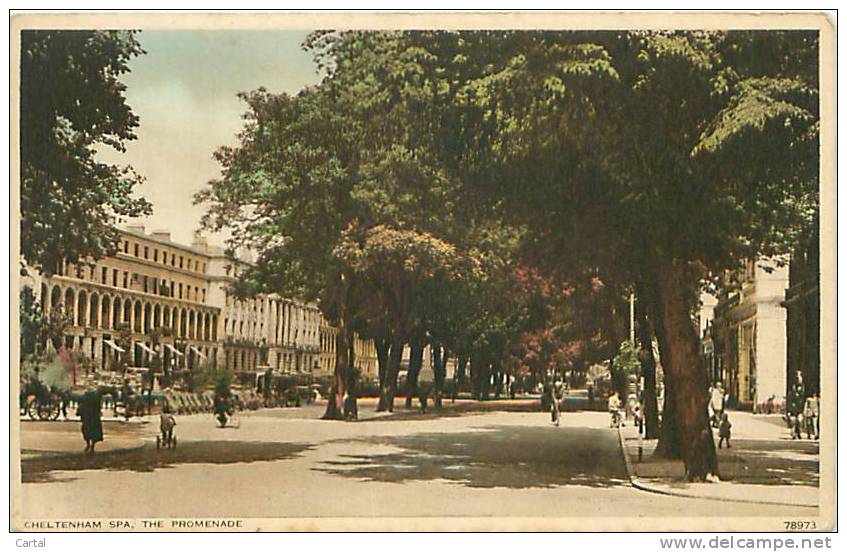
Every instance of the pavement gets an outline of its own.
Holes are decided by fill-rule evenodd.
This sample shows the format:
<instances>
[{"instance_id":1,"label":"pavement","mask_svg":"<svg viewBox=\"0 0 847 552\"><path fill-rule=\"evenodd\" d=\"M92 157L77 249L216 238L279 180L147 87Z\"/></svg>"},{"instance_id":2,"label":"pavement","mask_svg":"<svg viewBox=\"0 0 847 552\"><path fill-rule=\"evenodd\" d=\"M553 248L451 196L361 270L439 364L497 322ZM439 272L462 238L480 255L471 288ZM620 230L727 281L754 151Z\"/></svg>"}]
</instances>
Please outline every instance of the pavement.
<instances>
[{"instance_id":1,"label":"pavement","mask_svg":"<svg viewBox=\"0 0 847 552\"><path fill-rule=\"evenodd\" d=\"M81 426L78 419L69 418L67 420L41 421L21 420L20 425L21 429L20 436L21 456L22 460L38 458L86 454L84 450L85 444L81 432ZM149 433L148 420L137 418L126 421L122 419L104 418L103 423L104 440L96 445L96 454L129 450L142 447Z\"/></svg>"},{"instance_id":2,"label":"pavement","mask_svg":"<svg viewBox=\"0 0 847 552\"><path fill-rule=\"evenodd\" d=\"M790 506L806 508L817 508L819 504L819 442L814 440L792 440L789 430L779 415L755 415L745 412L730 412L732 427L731 448L717 448L720 482L686 482L684 476L684 467L682 461L657 458L653 455L657 441L639 439L637 429L631 424L620 429L619 433L631 482L635 487L645 491L667 495L727 502Z\"/></svg>"},{"instance_id":3,"label":"pavement","mask_svg":"<svg viewBox=\"0 0 847 552\"><path fill-rule=\"evenodd\" d=\"M104 454L30 457L22 461L21 517L25 519L248 517L252 518L351 517L366 518L425 516L473 518L495 516L541 519L614 517L620 530L644 528L642 521L630 527L623 519L673 518L774 517L788 519L811 514L807 508L789 505L730 503L716 509L714 500L655 494L632 487L617 432L608 428L608 414L597 412L566 413L559 428L551 424L547 412L452 411L446 416L419 415L380 416L354 423L320 420L324 407L312 405L299 408L262 410L242 413L238 428L217 428L211 415L177 416L178 448L158 451L153 441L156 427L153 423L131 426L143 446ZM106 442L118 439L118 430L106 429ZM81 446L77 424L66 424Z\"/></svg>"}]
</instances>

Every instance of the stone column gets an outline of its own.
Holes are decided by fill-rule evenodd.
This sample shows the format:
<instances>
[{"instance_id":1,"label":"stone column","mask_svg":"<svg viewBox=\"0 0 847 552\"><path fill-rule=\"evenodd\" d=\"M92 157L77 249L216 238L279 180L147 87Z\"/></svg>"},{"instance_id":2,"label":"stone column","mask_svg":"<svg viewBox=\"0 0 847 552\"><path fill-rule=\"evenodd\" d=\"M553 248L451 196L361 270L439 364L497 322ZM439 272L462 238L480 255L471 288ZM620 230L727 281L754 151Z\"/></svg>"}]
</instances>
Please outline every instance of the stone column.
<instances>
[{"instance_id":1,"label":"stone column","mask_svg":"<svg viewBox=\"0 0 847 552\"><path fill-rule=\"evenodd\" d=\"M282 317L281 319L282 306L278 299L275 303L275 342L278 346L282 340Z\"/></svg>"},{"instance_id":2,"label":"stone column","mask_svg":"<svg viewBox=\"0 0 847 552\"><path fill-rule=\"evenodd\" d=\"M289 327L290 325L288 313L289 309L289 305L287 301L282 304L282 324L283 324L281 337L283 344L287 346L289 339Z\"/></svg>"},{"instance_id":3,"label":"stone column","mask_svg":"<svg viewBox=\"0 0 847 552\"><path fill-rule=\"evenodd\" d=\"M49 313L52 309L52 284L45 283L46 288L45 293L45 297L43 297L44 311L45 313Z\"/></svg>"},{"instance_id":4,"label":"stone column","mask_svg":"<svg viewBox=\"0 0 847 552\"><path fill-rule=\"evenodd\" d=\"M78 290L75 289L74 298L71 305L69 310L72 312L72 322L73 322L72 326L76 326L78 319Z\"/></svg>"},{"instance_id":5,"label":"stone column","mask_svg":"<svg viewBox=\"0 0 847 552\"><path fill-rule=\"evenodd\" d=\"M86 299L85 303L83 307L83 327L89 327L93 325L93 319L91 315L91 294L87 292L86 295Z\"/></svg>"},{"instance_id":6,"label":"stone column","mask_svg":"<svg viewBox=\"0 0 847 552\"><path fill-rule=\"evenodd\" d=\"M93 344L93 358L98 368L101 364L102 352L102 335L98 335L92 338Z\"/></svg>"}]
</instances>

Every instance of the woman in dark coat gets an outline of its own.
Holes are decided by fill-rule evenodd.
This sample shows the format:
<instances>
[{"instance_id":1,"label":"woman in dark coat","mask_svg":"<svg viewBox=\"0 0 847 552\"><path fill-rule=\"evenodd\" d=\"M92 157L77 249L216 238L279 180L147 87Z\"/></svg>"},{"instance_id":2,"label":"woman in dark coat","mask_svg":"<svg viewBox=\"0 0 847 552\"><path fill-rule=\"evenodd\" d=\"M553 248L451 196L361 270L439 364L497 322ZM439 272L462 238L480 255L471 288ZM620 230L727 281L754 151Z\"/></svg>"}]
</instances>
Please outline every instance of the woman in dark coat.
<instances>
[{"instance_id":1,"label":"woman in dark coat","mask_svg":"<svg viewBox=\"0 0 847 552\"><path fill-rule=\"evenodd\" d=\"M103 436L101 416L101 397L99 392L94 389L89 389L83 396L80 402L78 411L82 425L82 431L83 437L86 443L86 452L94 452L95 444L103 440Z\"/></svg>"}]
</instances>

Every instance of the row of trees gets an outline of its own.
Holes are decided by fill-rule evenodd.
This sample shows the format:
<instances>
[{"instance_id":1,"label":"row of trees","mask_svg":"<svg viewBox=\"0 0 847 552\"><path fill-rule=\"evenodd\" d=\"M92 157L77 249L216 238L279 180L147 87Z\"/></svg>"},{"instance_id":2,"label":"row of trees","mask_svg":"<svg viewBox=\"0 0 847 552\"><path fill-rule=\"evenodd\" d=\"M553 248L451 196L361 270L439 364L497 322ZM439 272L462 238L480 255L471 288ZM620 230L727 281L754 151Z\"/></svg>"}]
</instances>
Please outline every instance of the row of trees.
<instances>
[{"instance_id":1,"label":"row of trees","mask_svg":"<svg viewBox=\"0 0 847 552\"><path fill-rule=\"evenodd\" d=\"M294 293L319 300L325 315L339 326L334 395L325 415L339 418L351 364L350 345L353 330L378 340L383 408L392 408L402 345L412 345L411 380L423 342L473 360L471 369L495 371L516 350L529 364L588 359L587 351L614 355L620 298L638 291L641 343L659 342L667 391L661 450L682 455L689 478L702 479L718 470L705 407L706 375L699 362L699 348L692 316L700 287L748 258L785 252L817 205L818 145L817 42L815 33L793 32L315 32L304 42L325 75L321 83L294 96L260 90L242 95L249 108L237 147L218 150L223 173L195 198L208 206L205 227L232 229L232 246L248 246L259 253L258 265L248 276L248 290ZM519 294L523 269L538 273L532 293ZM655 381L651 344L641 355L647 381ZM654 396L645 407L653 426L657 418Z\"/></svg>"}]
</instances>

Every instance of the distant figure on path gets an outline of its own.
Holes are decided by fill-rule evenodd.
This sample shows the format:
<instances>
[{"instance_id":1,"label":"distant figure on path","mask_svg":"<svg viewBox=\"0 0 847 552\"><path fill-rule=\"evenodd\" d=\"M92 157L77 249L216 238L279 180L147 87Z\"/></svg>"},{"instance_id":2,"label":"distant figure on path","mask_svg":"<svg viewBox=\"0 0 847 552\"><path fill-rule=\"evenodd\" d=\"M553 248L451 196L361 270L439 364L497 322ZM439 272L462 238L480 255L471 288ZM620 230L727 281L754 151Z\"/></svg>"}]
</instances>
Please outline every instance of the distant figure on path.
<instances>
[{"instance_id":1,"label":"distant figure on path","mask_svg":"<svg viewBox=\"0 0 847 552\"><path fill-rule=\"evenodd\" d=\"M560 416L559 399L558 394L556 390L555 384L551 389L551 420L558 428L560 424Z\"/></svg>"},{"instance_id":2,"label":"distant figure on path","mask_svg":"<svg viewBox=\"0 0 847 552\"><path fill-rule=\"evenodd\" d=\"M725 399L725 394L721 383L717 382L712 388L710 394L710 404L713 414L712 419L713 427L718 427L719 423L722 419L724 411Z\"/></svg>"},{"instance_id":3,"label":"distant figure on path","mask_svg":"<svg viewBox=\"0 0 847 552\"><path fill-rule=\"evenodd\" d=\"M419 384L419 388L418 390L419 394L420 410L423 415L427 412L427 407L429 391L428 383L422 382L424 383Z\"/></svg>"},{"instance_id":4,"label":"distant figure on path","mask_svg":"<svg viewBox=\"0 0 847 552\"><path fill-rule=\"evenodd\" d=\"M816 393L812 393L805 401L803 417L804 416L805 427L808 439L812 439L813 434L816 440L819 438L819 428L820 406L819 399Z\"/></svg>"},{"instance_id":5,"label":"distant figure on path","mask_svg":"<svg viewBox=\"0 0 847 552\"><path fill-rule=\"evenodd\" d=\"M805 406L805 387L802 378L802 374L798 371L796 374L795 381L790 391L788 408L789 420L792 435L792 439L802 439L801 428L804 408Z\"/></svg>"},{"instance_id":6,"label":"distant figure on path","mask_svg":"<svg viewBox=\"0 0 847 552\"><path fill-rule=\"evenodd\" d=\"M167 444L171 443L173 436L173 431L176 424L175 419L168 406L164 406L161 414L160 415L160 430L163 443Z\"/></svg>"},{"instance_id":7,"label":"distant figure on path","mask_svg":"<svg viewBox=\"0 0 847 552\"><path fill-rule=\"evenodd\" d=\"M86 443L85 451L93 453L97 442L103 441L103 434L101 416L101 397L99 392L91 386L84 394L80 402L77 414L79 415L81 422L81 429L83 437Z\"/></svg>"},{"instance_id":8,"label":"distant figure on path","mask_svg":"<svg viewBox=\"0 0 847 552\"><path fill-rule=\"evenodd\" d=\"M719 448L722 448L722 444L726 441L727 448L731 448L730 440L731 436L731 429L732 425L729 420L728 414L723 412L721 419L718 432L719 438Z\"/></svg>"}]
</instances>

